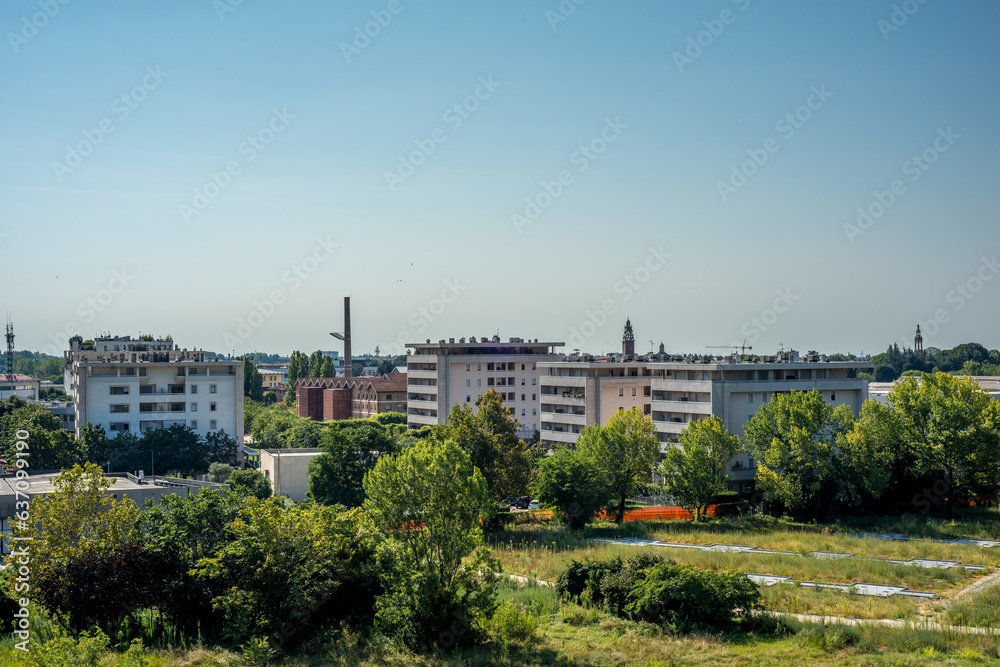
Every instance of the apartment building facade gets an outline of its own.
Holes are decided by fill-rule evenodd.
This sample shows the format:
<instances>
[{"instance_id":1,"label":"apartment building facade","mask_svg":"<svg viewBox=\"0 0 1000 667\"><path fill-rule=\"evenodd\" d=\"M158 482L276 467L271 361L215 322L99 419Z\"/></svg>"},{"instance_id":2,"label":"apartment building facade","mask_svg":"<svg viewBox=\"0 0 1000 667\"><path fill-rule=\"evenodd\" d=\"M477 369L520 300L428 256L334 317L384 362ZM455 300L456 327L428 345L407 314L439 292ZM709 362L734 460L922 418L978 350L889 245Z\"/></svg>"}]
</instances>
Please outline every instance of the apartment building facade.
<instances>
[{"instance_id":1,"label":"apartment building facade","mask_svg":"<svg viewBox=\"0 0 1000 667\"><path fill-rule=\"evenodd\" d=\"M529 438L541 427L540 412L540 379L543 373L542 365L563 359L562 355L555 352L555 348L564 346L564 342L543 342L512 337L502 343L499 336L441 340L435 343L408 343L406 347L414 349L407 361L407 416L409 429L444 423L453 406L463 404L475 409L475 399L492 388L500 393L520 424L519 438Z\"/></svg>"},{"instance_id":2,"label":"apartment building facade","mask_svg":"<svg viewBox=\"0 0 1000 667\"><path fill-rule=\"evenodd\" d=\"M66 392L73 400L76 435L89 422L103 427L110 438L124 431L140 433L148 429L164 428L177 424L188 426L201 436L224 430L242 447L244 431L243 404L243 362L207 357L205 352L181 350L170 340L133 339L126 336L101 338L85 343L77 338L72 341L70 350L64 353L64 373Z\"/></svg>"},{"instance_id":3,"label":"apartment building facade","mask_svg":"<svg viewBox=\"0 0 1000 667\"><path fill-rule=\"evenodd\" d=\"M539 364L544 372L541 378L541 443L547 447L573 445L584 427L594 424L604 425L615 412L635 407L650 418L656 427L662 451L676 442L689 423L716 415L731 433L742 435L744 425L762 405L778 394L816 390L833 406L848 405L856 415L868 396L868 380L857 376L858 370L871 370L871 363L857 361L829 362L816 359L800 360L796 353L784 353L755 362L743 361L736 357L722 359L714 357L689 358L654 355L632 360L597 361L587 358ZM740 454L730 462L730 481L752 480L756 462L746 454Z\"/></svg>"}]
</instances>

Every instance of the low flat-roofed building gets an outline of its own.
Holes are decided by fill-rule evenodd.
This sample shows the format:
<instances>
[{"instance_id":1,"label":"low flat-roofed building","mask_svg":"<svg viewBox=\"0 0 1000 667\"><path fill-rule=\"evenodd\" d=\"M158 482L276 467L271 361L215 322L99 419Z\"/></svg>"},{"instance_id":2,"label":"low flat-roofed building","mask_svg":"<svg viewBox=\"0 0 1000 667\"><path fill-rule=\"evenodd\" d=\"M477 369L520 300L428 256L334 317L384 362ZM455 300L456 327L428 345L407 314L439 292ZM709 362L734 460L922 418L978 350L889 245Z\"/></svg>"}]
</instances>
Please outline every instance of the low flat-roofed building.
<instances>
[{"instance_id":1,"label":"low flat-roofed building","mask_svg":"<svg viewBox=\"0 0 1000 667\"><path fill-rule=\"evenodd\" d=\"M881 403L886 403L890 392L895 385L904 378L900 378L893 382L872 382L869 386L869 397ZM994 400L1000 400L1000 377L994 376L970 376L976 380L981 389L989 393ZM918 383L921 379L917 377Z\"/></svg>"},{"instance_id":2,"label":"low flat-roofed building","mask_svg":"<svg viewBox=\"0 0 1000 667\"><path fill-rule=\"evenodd\" d=\"M308 483L309 479L308 468L309 462L324 450L316 448L293 448L289 449L259 449L259 470L270 480L273 496L284 496L295 502L304 500L308 492Z\"/></svg>"},{"instance_id":3,"label":"low flat-roofed building","mask_svg":"<svg viewBox=\"0 0 1000 667\"><path fill-rule=\"evenodd\" d=\"M5 400L13 396L18 396L27 400L38 400L40 391L41 381L28 375L17 373L10 374L4 373L0 373L0 401Z\"/></svg>"},{"instance_id":4,"label":"low flat-roofed building","mask_svg":"<svg viewBox=\"0 0 1000 667\"><path fill-rule=\"evenodd\" d=\"M147 499L157 504L163 495L184 495L199 492L203 487L218 491L229 488L227 484L219 484L211 482L156 476L146 476L140 478L128 473L111 473L106 476L115 481L106 493L116 500L130 498L142 509ZM12 522L15 512L20 510L15 503L24 501L26 496L29 501L53 492L55 488L55 479L60 475L59 471L31 473L27 478L19 480L12 473L0 477L0 555L6 555L10 550L11 535L13 527ZM28 489L19 491L13 486L20 481L27 481Z\"/></svg>"}]
</instances>

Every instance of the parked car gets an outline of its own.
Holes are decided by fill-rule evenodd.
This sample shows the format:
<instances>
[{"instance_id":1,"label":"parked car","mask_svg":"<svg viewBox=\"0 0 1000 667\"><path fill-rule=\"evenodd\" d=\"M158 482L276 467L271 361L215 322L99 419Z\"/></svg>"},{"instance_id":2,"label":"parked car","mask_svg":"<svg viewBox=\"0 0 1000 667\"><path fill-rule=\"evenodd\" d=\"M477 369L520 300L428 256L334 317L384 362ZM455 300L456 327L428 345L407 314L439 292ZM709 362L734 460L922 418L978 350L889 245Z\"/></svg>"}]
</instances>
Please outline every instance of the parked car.
<instances>
[{"instance_id":1,"label":"parked car","mask_svg":"<svg viewBox=\"0 0 1000 667\"><path fill-rule=\"evenodd\" d=\"M523 496L515 499L511 504L511 509L520 509L522 510L529 509L529 505L532 500L530 496Z\"/></svg>"},{"instance_id":2,"label":"parked car","mask_svg":"<svg viewBox=\"0 0 1000 667\"><path fill-rule=\"evenodd\" d=\"M540 509L540 505L538 500L530 500L530 501L527 507L528 510L536 510Z\"/></svg>"}]
</instances>

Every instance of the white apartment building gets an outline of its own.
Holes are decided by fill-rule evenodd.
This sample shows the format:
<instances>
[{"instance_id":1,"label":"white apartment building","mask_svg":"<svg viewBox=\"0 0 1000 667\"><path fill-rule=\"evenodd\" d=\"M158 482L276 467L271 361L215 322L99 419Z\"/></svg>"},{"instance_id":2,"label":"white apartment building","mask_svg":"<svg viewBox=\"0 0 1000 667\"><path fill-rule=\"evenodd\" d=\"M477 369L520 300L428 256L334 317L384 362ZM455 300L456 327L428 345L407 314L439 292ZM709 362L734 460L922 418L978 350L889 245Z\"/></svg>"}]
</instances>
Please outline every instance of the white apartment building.
<instances>
[{"instance_id":1,"label":"white apartment building","mask_svg":"<svg viewBox=\"0 0 1000 667\"><path fill-rule=\"evenodd\" d=\"M202 436L222 430L236 439L238 448L242 449L244 425L243 406L243 362L207 358L205 352L180 350L171 340L134 339L127 337L103 337L84 343L77 338L72 341L72 349L64 353L66 393L73 399L76 437L88 422L102 426L110 438L123 431L139 433L148 429L169 427L175 424L186 425Z\"/></svg>"},{"instance_id":2,"label":"white apartment building","mask_svg":"<svg viewBox=\"0 0 1000 667\"><path fill-rule=\"evenodd\" d=\"M453 405L464 404L475 410L475 399L492 388L502 395L520 424L519 438L530 438L540 427L540 378L543 373L542 364L559 360L563 356L554 352L554 348L563 346L564 342L543 342L514 338L502 343L499 336L441 341L435 343L408 343L406 347L414 349L407 362L407 412L409 429L445 423Z\"/></svg>"},{"instance_id":3,"label":"white apartment building","mask_svg":"<svg viewBox=\"0 0 1000 667\"><path fill-rule=\"evenodd\" d=\"M799 360L797 353L786 353L757 362L744 362L735 357L724 359L713 357L689 358L654 355L629 361L596 361L591 358L541 363L541 443L549 447L574 444L583 428L593 424L604 425L615 412L636 407L651 418L656 427L663 451L677 440L689 423L716 415L731 433L742 436L744 425L760 406L776 394L816 390L833 406L847 404L857 416L868 395L868 380L857 376L857 371L872 368L868 361L828 362L817 359ZM754 462L747 454L740 454L730 462L730 482L753 479Z\"/></svg>"}]
</instances>

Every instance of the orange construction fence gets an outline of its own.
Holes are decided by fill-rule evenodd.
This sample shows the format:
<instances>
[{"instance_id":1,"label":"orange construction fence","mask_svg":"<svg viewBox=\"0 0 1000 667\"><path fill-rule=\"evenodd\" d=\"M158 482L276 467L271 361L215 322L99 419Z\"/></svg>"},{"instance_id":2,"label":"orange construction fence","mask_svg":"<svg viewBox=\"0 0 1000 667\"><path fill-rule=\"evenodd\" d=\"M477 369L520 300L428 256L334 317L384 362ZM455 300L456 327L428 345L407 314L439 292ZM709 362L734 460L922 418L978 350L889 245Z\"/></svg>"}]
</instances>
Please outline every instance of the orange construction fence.
<instances>
[{"instance_id":1,"label":"orange construction fence","mask_svg":"<svg viewBox=\"0 0 1000 667\"><path fill-rule=\"evenodd\" d=\"M690 520L694 517L690 512L678 506L657 506L651 507L638 508L626 511L623 521L683 520ZM734 515L739 513L736 505L709 505L704 515L710 517ZM532 513L537 516L550 518L554 516L553 510L544 509ZM599 519L611 520L607 512L603 510L597 515Z\"/></svg>"}]
</instances>

